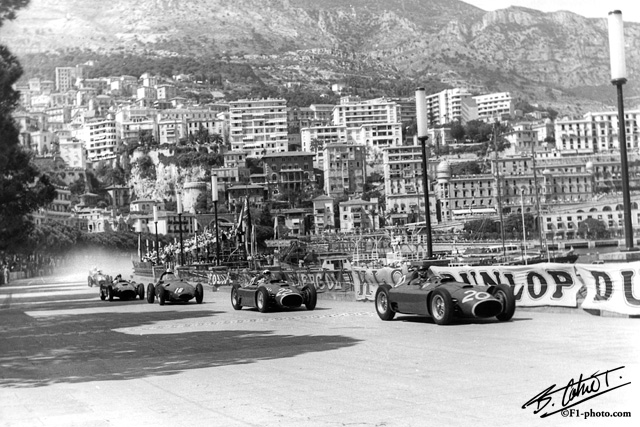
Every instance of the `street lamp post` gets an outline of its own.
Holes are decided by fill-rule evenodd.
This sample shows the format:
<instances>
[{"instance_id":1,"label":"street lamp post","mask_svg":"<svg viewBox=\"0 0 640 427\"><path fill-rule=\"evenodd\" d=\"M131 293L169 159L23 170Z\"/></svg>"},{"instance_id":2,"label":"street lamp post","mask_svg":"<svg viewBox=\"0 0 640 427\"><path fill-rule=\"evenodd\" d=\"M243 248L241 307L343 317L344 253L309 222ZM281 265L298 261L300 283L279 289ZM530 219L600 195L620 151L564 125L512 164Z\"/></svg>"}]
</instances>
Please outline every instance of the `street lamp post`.
<instances>
[{"instance_id":1,"label":"street lamp post","mask_svg":"<svg viewBox=\"0 0 640 427\"><path fill-rule=\"evenodd\" d=\"M158 234L158 213L157 206L153 205L153 216L155 227L155 238L156 260L156 265L160 265L159 249Z\"/></svg>"},{"instance_id":2,"label":"street lamp post","mask_svg":"<svg viewBox=\"0 0 640 427\"><path fill-rule=\"evenodd\" d=\"M178 193L177 196L177 210L179 221L179 227L180 249L180 265L183 266L184 264L183 238L182 233L182 202L180 193Z\"/></svg>"},{"instance_id":3,"label":"street lamp post","mask_svg":"<svg viewBox=\"0 0 640 427\"><path fill-rule=\"evenodd\" d=\"M427 159L426 142L428 138L427 113L426 98L425 88L421 87L416 89L415 95L416 99L417 132L418 140L420 141L422 149L422 162L423 184L423 188L425 203L425 227L427 231L427 258L430 259L433 257L429 201Z\"/></svg>"},{"instance_id":4,"label":"street lamp post","mask_svg":"<svg viewBox=\"0 0 640 427\"><path fill-rule=\"evenodd\" d=\"M218 194L217 175L215 174L211 176L212 184L212 200L214 204L214 213L215 227L216 249L216 265L220 266L220 248L219 239L218 216L218 200L219 196Z\"/></svg>"},{"instance_id":5,"label":"street lamp post","mask_svg":"<svg viewBox=\"0 0 640 427\"><path fill-rule=\"evenodd\" d=\"M622 87L627 82L627 75L625 62L624 41L624 36L622 14L620 10L614 10L608 14L608 25L611 71L611 81L617 88L618 112L619 142L621 161L621 168L625 237L626 247L628 251L634 250L634 239L631 214L631 207L629 186L625 121L623 92Z\"/></svg>"}]
</instances>

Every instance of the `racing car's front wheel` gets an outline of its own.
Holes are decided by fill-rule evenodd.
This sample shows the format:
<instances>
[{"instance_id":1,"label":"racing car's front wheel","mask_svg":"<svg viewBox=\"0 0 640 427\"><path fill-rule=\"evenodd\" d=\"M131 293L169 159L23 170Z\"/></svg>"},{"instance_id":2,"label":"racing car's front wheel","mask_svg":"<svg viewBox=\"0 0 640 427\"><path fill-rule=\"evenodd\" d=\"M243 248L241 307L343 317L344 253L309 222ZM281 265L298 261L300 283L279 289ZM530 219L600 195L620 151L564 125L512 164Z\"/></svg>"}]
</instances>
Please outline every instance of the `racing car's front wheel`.
<instances>
[{"instance_id":1,"label":"racing car's front wheel","mask_svg":"<svg viewBox=\"0 0 640 427\"><path fill-rule=\"evenodd\" d=\"M302 291L305 297L305 307L309 310L314 310L317 304L317 291L315 285L311 284L304 287Z\"/></svg>"},{"instance_id":2,"label":"racing car's front wheel","mask_svg":"<svg viewBox=\"0 0 640 427\"><path fill-rule=\"evenodd\" d=\"M395 312L391 308L389 300L388 286L384 286L379 287L375 295L375 306L378 316L383 320L387 321L392 320L395 316Z\"/></svg>"},{"instance_id":3,"label":"racing car's front wheel","mask_svg":"<svg viewBox=\"0 0 640 427\"><path fill-rule=\"evenodd\" d=\"M261 313L264 313L268 311L268 301L269 297L268 292L265 288L261 288L257 290L256 301L256 306Z\"/></svg>"},{"instance_id":4,"label":"racing car's front wheel","mask_svg":"<svg viewBox=\"0 0 640 427\"><path fill-rule=\"evenodd\" d=\"M242 309L242 305L240 304L240 300L238 294L238 286L234 285L231 290L231 303L234 310L240 310Z\"/></svg>"},{"instance_id":5,"label":"racing car's front wheel","mask_svg":"<svg viewBox=\"0 0 640 427\"><path fill-rule=\"evenodd\" d=\"M143 300L145 295L144 285L142 284L138 284L137 287L137 295L139 296L140 300Z\"/></svg>"},{"instance_id":6,"label":"racing car's front wheel","mask_svg":"<svg viewBox=\"0 0 640 427\"><path fill-rule=\"evenodd\" d=\"M203 301L203 295L204 293L202 284L198 283L196 286L195 291L195 299L197 304L201 304Z\"/></svg>"},{"instance_id":7,"label":"racing car's front wheel","mask_svg":"<svg viewBox=\"0 0 640 427\"><path fill-rule=\"evenodd\" d=\"M149 283L147 287L147 302L151 304L154 303L155 297L155 290L153 284Z\"/></svg>"},{"instance_id":8,"label":"racing car's front wheel","mask_svg":"<svg viewBox=\"0 0 640 427\"><path fill-rule=\"evenodd\" d=\"M100 298L100 299L104 301L105 300L107 295L106 296L106 291L101 287L99 292Z\"/></svg>"},{"instance_id":9,"label":"racing car's front wheel","mask_svg":"<svg viewBox=\"0 0 640 427\"><path fill-rule=\"evenodd\" d=\"M446 325L452 322L454 308L452 299L448 291L441 289L437 289L433 292L430 304L431 315L437 325Z\"/></svg>"},{"instance_id":10,"label":"racing car's front wheel","mask_svg":"<svg viewBox=\"0 0 640 427\"><path fill-rule=\"evenodd\" d=\"M164 288L165 287L159 286L158 289L158 297L159 303L160 305L164 305L166 300L166 292Z\"/></svg>"},{"instance_id":11,"label":"racing car's front wheel","mask_svg":"<svg viewBox=\"0 0 640 427\"><path fill-rule=\"evenodd\" d=\"M515 298L513 294L513 288L507 285L502 284L498 284L495 292L494 293L494 297L499 300L502 304L502 312L495 317L501 321L510 321L514 314L516 306L515 302Z\"/></svg>"},{"instance_id":12,"label":"racing car's front wheel","mask_svg":"<svg viewBox=\"0 0 640 427\"><path fill-rule=\"evenodd\" d=\"M91 278L92 277L88 277L88 286L90 287L94 286L93 285Z\"/></svg>"},{"instance_id":13,"label":"racing car's front wheel","mask_svg":"<svg viewBox=\"0 0 640 427\"><path fill-rule=\"evenodd\" d=\"M114 293L112 286L108 286L107 289L107 295L108 301L113 301Z\"/></svg>"}]
</instances>

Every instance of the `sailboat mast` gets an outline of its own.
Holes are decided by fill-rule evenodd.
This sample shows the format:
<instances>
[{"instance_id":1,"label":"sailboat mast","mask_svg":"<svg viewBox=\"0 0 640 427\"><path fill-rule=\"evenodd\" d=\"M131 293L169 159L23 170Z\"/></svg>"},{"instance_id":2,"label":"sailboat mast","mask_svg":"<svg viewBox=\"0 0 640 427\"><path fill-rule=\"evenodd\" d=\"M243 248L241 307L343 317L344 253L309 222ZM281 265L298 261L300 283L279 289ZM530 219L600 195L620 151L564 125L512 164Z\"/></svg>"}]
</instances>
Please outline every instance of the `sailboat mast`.
<instances>
[{"instance_id":1,"label":"sailboat mast","mask_svg":"<svg viewBox=\"0 0 640 427\"><path fill-rule=\"evenodd\" d=\"M533 180L535 195L535 206L537 218L540 244L541 250L545 247L542 217L541 213L540 204L539 194L537 182L537 173L535 161L535 143L532 142L532 162L533 176ZM549 253L547 249L547 256L549 262Z\"/></svg>"},{"instance_id":2,"label":"sailboat mast","mask_svg":"<svg viewBox=\"0 0 640 427\"><path fill-rule=\"evenodd\" d=\"M497 122L494 122L493 129L494 129L493 136L494 147L496 175L497 197L498 206L500 222L501 237L502 243L503 255L503 259L506 260L506 251L504 229L503 213L501 195L500 175L498 161L497 136Z\"/></svg>"}]
</instances>

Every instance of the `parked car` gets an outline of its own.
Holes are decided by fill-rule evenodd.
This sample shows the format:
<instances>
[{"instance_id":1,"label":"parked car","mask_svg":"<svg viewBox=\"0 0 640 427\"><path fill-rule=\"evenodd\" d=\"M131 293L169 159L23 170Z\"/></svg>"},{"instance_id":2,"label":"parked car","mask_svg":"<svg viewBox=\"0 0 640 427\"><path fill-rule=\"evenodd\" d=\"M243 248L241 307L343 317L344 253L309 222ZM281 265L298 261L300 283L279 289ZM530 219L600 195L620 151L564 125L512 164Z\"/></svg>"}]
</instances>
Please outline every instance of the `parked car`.
<instances>
[{"instance_id":1,"label":"parked car","mask_svg":"<svg viewBox=\"0 0 640 427\"><path fill-rule=\"evenodd\" d=\"M160 305L164 305L167 301L176 302L187 302L193 299L200 305L203 301L204 290L201 282L194 285L186 280L178 277L172 271L165 271L160 277L155 284L149 283L147 287L147 299L148 303L154 303L156 296Z\"/></svg>"},{"instance_id":2,"label":"parked car","mask_svg":"<svg viewBox=\"0 0 640 427\"><path fill-rule=\"evenodd\" d=\"M313 284L301 286L290 283L279 273L271 274L270 270L266 270L254 277L246 285L236 284L232 284L231 295L231 302L232 306L235 310L239 310L243 307L256 307L259 311L263 313L274 307L281 308L296 308L304 305L309 310L314 310L317 303L317 292Z\"/></svg>"},{"instance_id":3,"label":"parked car","mask_svg":"<svg viewBox=\"0 0 640 427\"><path fill-rule=\"evenodd\" d=\"M104 283L100 285L100 299L112 301L114 298L118 298L122 300L131 300L137 298L144 299L145 294L144 285L131 280L126 280L121 277L121 275L117 275L110 283Z\"/></svg>"},{"instance_id":4,"label":"parked car","mask_svg":"<svg viewBox=\"0 0 640 427\"><path fill-rule=\"evenodd\" d=\"M473 285L462 282L458 282L448 277L426 274L422 272L412 271L402 277L401 281L395 286L383 285L378 288L375 295L375 306L377 313L381 319L387 321L393 319L396 313L421 315L432 317L435 323L442 325L450 324L455 317L478 318L488 318L495 317L500 321L509 321L515 313L515 299L512 288L508 285L500 284L487 286Z\"/></svg>"}]
</instances>

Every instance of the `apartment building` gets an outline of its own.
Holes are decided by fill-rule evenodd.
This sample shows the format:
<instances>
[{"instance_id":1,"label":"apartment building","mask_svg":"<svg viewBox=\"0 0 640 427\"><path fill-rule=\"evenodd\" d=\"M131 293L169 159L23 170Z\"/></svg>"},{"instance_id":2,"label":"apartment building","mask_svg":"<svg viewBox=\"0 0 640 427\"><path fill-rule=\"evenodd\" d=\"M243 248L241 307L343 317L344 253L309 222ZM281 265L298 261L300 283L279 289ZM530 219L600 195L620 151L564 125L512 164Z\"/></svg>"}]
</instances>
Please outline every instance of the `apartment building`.
<instances>
[{"instance_id":1,"label":"apartment building","mask_svg":"<svg viewBox=\"0 0 640 427\"><path fill-rule=\"evenodd\" d=\"M117 152L118 138L116 127L116 121L108 118L97 118L86 120L80 129L76 132L76 136L80 139L84 141L87 152L87 159L93 161L116 157L115 156Z\"/></svg>"},{"instance_id":2,"label":"apartment building","mask_svg":"<svg viewBox=\"0 0 640 427\"><path fill-rule=\"evenodd\" d=\"M499 120L503 117L511 117L514 113L514 107L511 96L509 92L502 92L498 93L495 93L473 96L473 100L475 101L477 110L477 119L489 122L496 120Z\"/></svg>"},{"instance_id":3,"label":"apartment building","mask_svg":"<svg viewBox=\"0 0 640 427\"><path fill-rule=\"evenodd\" d=\"M375 230L379 229L378 199L374 198L369 201L358 199L354 199L339 203L340 226L340 230L344 232L352 232L358 230Z\"/></svg>"},{"instance_id":4,"label":"apartment building","mask_svg":"<svg viewBox=\"0 0 640 427\"><path fill-rule=\"evenodd\" d=\"M269 197L285 192L300 192L311 187L315 184L315 175L313 169L313 164L314 154L309 152L287 152L285 153L277 153L267 154L262 157L264 174L264 184L267 188Z\"/></svg>"},{"instance_id":5,"label":"apartment building","mask_svg":"<svg viewBox=\"0 0 640 427\"><path fill-rule=\"evenodd\" d=\"M229 115L229 133L232 150L250 150L252 157L270 153L280 153L288 151L288 138L286 101L282 99L246 99L230 102Z\"/></svg>"},{"instance_id":6,"label":"apartment building","mask_svg":"<svg viewBox=\"0 0 640 427\"><path fill-rule=\"evenodd\" d=\"M74 67L55 67L55 89L59 92L65 92L75 87L76 81L78 79L83 79L84 71L82 66L76 66Z\"/></svg>"},{"instance_id":7,"label":"apartment building","mask_svg":"<svg viewBox=\"0 0 640 427\"><path fill-rule=\"evenodd\" d=\"M435 94L426 95L427 119L430 127L437 125L441 125L455 121L459 121L463 124L468 121L477 119L477 107L475 101L472 96L466 89L460 88L446 89Z\"/></svg>"},{"instance_id":8,"label":"apartment building","mask_svg":"<svg viewBox=\"0 0 640 427\"><path fill-rule=\"evenodd\" d=\"M313 200L313 212L315 232L320 233L326 230L331 230L335 229L334 204L334 198L325 195L321 195Z\"/></svg>"},{"instance_id":9,"label":"apartment building","mask_svg":"<svg viewBox=\"0 0 640 427\"><path fill-rule=\"evenodd\" d=\"M338 142L325 145L323 162L324 180L324 188L325 194L333 197L348 194L355 194L362 193L366 177L366 148L364 145L347 142Z\"/></svg>"},{"instance_id":10,"label":"apartment building","mask_svg":"<svg viewBox=\"0 0 640 427\"><path fill-rule=\"evenodd\" d=\"M385 190L386 210L385 215L390 225L401 225L411 222L424 221L425 205L422 168L422 149L420 145L403 145L405 146L390 147L383 149L383 171ZM435 194L431 191L429 195L430 213L430 218L433 223L437 222ZM433 162L429 166L434 167Z\"/></svg>"},{"instance_id":11,"label":"apartment building","mask_svg":"<svg viewBox=\"0 0 640 427\"><path fill-rule=\"evenodd\" d=\"M328 144L347 141L347 127L343 125L338 126L328 125L322 125L303 128L301 130L301 148L303 151L315 153L314 160L314 166L320 168L323 163L324 147Z\"/></svg>"}]
</instances>

